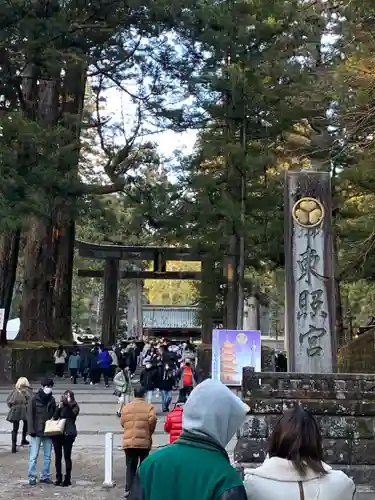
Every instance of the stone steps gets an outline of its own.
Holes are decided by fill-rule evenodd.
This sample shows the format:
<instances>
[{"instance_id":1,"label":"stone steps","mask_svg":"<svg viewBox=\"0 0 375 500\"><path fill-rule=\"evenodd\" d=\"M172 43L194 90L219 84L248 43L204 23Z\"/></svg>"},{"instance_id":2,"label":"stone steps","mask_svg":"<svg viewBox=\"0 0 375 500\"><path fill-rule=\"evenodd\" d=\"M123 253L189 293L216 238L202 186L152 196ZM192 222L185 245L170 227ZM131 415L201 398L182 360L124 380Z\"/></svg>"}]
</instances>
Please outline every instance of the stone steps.
<instances>
[{"instance_id":1,"label":"stone steps","mask_svg":"<svg viewBox=\"0 0 375 500\"><path fill-rule=\"evenodd\" d=\"M80 414L77 420L78 435L75 446L81 448L104 449L104 434L111 431L114 435L114 447L121 455L122 451L122 441L123 431L120 425L119 419L116 415L117 407L117 399L113 394L113 387L105 388L103 384L95 386L85 385L81 382L76 385L72 384L69 378L55 381L54 396L57 401L65 390L70 389L75 393L76 400L80 406ZM8 409L6 405L6 399L12 387L0 387L0 448L9 446L11 426L6 420ZM158 448L168 444L169 437L163 430L166 415L161 412L161 396L157 397L155 392L153 403L156 409L158 420L153 440L154 448ZM228 452L232 454L236 440L235 438L228 447ZM173 403L179 398L176 390L173 394ZM39 386L39 381L32 384L36 391Z\"/></svg>"}]
</instances>

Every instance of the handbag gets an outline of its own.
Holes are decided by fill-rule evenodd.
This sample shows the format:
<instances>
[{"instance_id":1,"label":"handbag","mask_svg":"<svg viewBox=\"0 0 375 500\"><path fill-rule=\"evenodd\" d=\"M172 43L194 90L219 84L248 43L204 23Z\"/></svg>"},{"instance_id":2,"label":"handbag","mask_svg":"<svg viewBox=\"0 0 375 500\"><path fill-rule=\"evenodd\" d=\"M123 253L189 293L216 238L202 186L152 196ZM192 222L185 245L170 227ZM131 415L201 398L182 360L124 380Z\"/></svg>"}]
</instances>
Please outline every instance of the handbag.
<instances>
[{"instance_id":1,"label":"handbag","mask_svg":"<svg viewBox=\"0 0 375 500\"><path fill-rule=\"evenodd\" d=\"M44 434L47 438L48 437L63 435L64 433L66 423L66 419L61 419L55 420L51 419L53 420L47 420L45 424Z\"/></svg>"},{"instance_id":2,"label":"handbag","mask_svg":"<svg viewBox=\"0 0 375 500\"><path fill-rule=\"evenodd\" d=\"M113 392L113 395L117 396L115 397L119 397L123 394L122 393L119 389L115 389Z\"/></svg>"}]
</instances>

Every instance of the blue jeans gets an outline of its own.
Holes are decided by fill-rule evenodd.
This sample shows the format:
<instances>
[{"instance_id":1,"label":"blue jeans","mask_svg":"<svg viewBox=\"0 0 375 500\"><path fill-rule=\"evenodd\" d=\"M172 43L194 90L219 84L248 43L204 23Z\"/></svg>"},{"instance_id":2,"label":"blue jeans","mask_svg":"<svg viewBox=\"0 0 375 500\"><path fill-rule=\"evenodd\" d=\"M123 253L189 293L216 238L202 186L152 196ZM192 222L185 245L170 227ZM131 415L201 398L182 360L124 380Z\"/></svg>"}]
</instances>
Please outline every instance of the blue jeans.
<instances>
[{"instance_id":1,"label":"blue jeans","mask_svg":"<svg viewBox=\"0 0 375 500\"><path fill-rule=\"evenodd\" d=\"M52 439L45 437L31 437L30 450L29 460L28 477L29 480L35 480L37 477L37 461L41 445L43 447L43 468L39 479L43 480L50 479L50 468L52 448Z\"/></svg>"},{"instance_id":2,"label":"blue jeans","mask_svg":"<svg viewBox=\"0 0 375 500\"><path fill-rule=\"evenodd\" d=\"M151 390L147 391L146 398L147 402L151 404L152 404L153 392L154 391Z\"/></svg>"},{"instance_id":3,"label":"blue jeans","mask_svg":"<svg viewBox=\"0 0 375 500\"><path fill-rule=\"evenodd\" d=\"M162 401L162 409L165 410L169 409L170 404L171 406L172 398L172 391L163 390L161 391Z\"/></svg>"}]
</instances>

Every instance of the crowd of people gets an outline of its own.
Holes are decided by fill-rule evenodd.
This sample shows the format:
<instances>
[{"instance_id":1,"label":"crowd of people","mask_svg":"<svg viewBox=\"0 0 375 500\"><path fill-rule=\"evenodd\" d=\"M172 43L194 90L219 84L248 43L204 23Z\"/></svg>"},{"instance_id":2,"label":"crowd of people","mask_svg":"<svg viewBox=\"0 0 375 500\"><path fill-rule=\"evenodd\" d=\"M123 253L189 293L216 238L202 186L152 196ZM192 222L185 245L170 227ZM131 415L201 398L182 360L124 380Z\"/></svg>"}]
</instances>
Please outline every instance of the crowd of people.
<instances>
[{"instance_id":1,"label":"crowd of people","mask_svg":"<svg viewBox=\"0 0 375 500\"><path fill-rule=\"evenodd\" d=\"M195 346L189 342L173 344L162 339L157 342L155 341L146 342L142 350L134 341L120 343L107 348L103 345L95 343L90 350L82 350L77 346L69 355L61 345L54 353L56 377L64 377L66 362L68 367L70 377L73 383L77 384L78 376L82 377L84 383L95 385L100 384L102 376L106 387L110 387L110 380L114 383L115 393L118 398L118 408L117 413L120 417L122 408L130 399L133 390L132 385L132 380L138 365L142 368L140 375L140 383L146 392L147 402L152 403L154 394L161 394L163 411L168 413L171 405L173 389L178 389L184 392L187 397L198 383L198 376L195 366Z\"/></svg>"},{"instance_id":2,"label":"crowd of people","mask_svg":"<svg viewBox=\"0 0 375 500\"><path fill-rule=\"evenodd\" d=\"M205 500L354 500L355 484L343 472L331 469L323 460L322 439L319 427L313 416L300 407L285 411L274 427L269 443L267 458L261 466L250 471L243 481L231 464L225 448L244 421L249 408L221 382L209 379L201 382L195 371L194 351L191 345L171 346L163 342L158 344L150 342L141 350L130 353L129 346L113 346L110 350L95 344L87 355L94 354L97 361L88 371L82 370L81 354L77 349L68 356L63 349L58 351L54 359L67 361L73 383L77 382L78 374L88 383L98 383L102 377L96 375L96 370L102 374L106 385L112 379L119 405L118 413L123 431L123 448L125 453L126 471L125 497L131 500L183 500L198 498ZM12 452L17 453L17 437L23 421L21 445L30 445L28 476L31 487L37 483L37 461L40 449L43 448L43 462L40 483L52 484L50 469L52 449L55 455L55 486L69 487L71 483L73 445L77 436L76 421L80 410L72 391L65 391L57 404L52 394L54 383L52 379L44 379L39 390L34 395L27 379L20 378L7 400L9 408L8 420L12 423ZM162 411L167 413L163 428L169 435L169 444L152 453L152 442L158 417L152 402L156 391L162 392ZM172 406L172 389L178 389L178 401ZM134 376L138 363L141 367L139 382ZM57 367L56 375L61 377L61 367ZM65 462L65 476L62 469L62 458ZM133 355L137 361L132 365Z\"/></svg>"}]
</instances>

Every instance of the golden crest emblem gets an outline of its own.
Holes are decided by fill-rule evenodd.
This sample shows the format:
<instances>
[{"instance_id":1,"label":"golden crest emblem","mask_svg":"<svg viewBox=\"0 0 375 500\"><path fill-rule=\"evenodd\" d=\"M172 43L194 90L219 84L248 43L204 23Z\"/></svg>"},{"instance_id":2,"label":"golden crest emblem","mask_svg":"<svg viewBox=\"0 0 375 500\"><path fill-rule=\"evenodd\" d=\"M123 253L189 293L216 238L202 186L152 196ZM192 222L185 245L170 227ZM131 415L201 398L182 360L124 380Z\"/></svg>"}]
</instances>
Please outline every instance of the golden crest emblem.
<instances>
[{"instance_id":1,"label":"golden crest emblem","mask_svg":"<svg viewBox=\"0 0 375 500\"><path fill-rule=\"evenodd\" d=\"M296 223L302 227L310 229L310 228L314 228L320 225L324 219L325 213L324 207L320 201L314 198L308 197L304 197L297 201L294 205L292 209L292 216Z\"/></svg>"}]
</instances>

